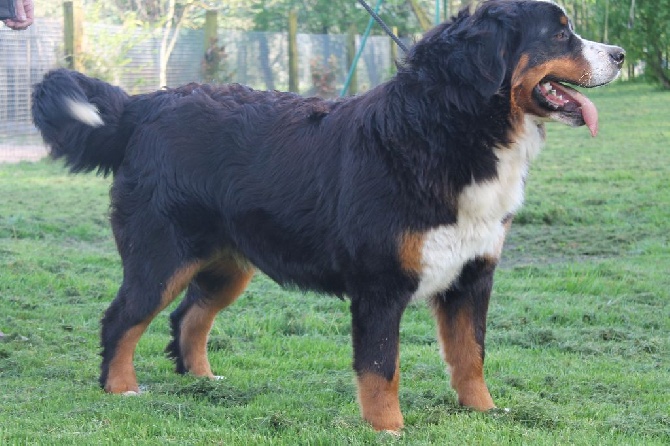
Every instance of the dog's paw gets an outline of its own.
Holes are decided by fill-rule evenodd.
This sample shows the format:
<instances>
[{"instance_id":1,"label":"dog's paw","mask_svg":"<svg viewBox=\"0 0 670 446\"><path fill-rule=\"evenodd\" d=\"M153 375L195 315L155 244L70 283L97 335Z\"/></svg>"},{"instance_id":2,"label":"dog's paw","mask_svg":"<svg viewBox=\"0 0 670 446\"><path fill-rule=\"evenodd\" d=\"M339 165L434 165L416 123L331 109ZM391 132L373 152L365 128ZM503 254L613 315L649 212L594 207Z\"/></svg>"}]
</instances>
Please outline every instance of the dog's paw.
<instances>
[{"instance_id":1,"label":"dog's paw","mask_svg":"<svg viewBox=\"0 0 670 446\"><path fill-rule=\"evenodd\" d=\"M396 438L400 438L402 435L402 431L400 430L387 430L389 429L380 431L380 433L390 435Z\"/></svg>"}]
</instances>

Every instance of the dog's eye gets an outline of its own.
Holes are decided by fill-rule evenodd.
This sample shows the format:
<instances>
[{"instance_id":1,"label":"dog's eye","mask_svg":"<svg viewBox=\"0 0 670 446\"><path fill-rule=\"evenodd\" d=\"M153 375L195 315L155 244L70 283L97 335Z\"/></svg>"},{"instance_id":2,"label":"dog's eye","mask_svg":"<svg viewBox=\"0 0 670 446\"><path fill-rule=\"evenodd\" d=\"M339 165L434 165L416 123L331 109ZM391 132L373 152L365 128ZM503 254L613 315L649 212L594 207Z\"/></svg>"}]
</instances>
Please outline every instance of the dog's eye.
<instances>
[{"instance_id":1,"label":"dog's eye","mask_svg":"<svg viewBox=\"0 0 670 446\"><path fill-rule=\"evenodd\" d=\"M567 31L566 30L562 30L554 36L555 39L561 41L567 40L569 37L569 35Z\"/></svg>"}]
</instances>

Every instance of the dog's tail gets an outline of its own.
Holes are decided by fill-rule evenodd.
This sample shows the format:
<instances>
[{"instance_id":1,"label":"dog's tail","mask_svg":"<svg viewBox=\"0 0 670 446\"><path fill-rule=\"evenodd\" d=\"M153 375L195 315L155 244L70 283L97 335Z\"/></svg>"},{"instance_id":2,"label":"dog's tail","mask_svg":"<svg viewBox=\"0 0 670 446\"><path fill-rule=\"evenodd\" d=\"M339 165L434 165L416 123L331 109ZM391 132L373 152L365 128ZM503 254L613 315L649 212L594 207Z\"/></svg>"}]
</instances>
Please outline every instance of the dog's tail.
<instances>
[{"instance_id":1,"label":"dog's tail","mask_svg":"<svg viewBox=\"0 0 670 446\"><path fill-rule=\"evenodd\" d=\"M122 90L97 79L90 78L78 72L62 69L58 69L47 73L42 81L34 86L32 98L32 111L33 121L41 133L44 140L51 148L50 155L55 159L63 157L71 172L87 172L96 169L104 175L115 172L122 162L129 133L127 128L123 131L119 123L129 96Z\"/></svg>"}]
</instances>

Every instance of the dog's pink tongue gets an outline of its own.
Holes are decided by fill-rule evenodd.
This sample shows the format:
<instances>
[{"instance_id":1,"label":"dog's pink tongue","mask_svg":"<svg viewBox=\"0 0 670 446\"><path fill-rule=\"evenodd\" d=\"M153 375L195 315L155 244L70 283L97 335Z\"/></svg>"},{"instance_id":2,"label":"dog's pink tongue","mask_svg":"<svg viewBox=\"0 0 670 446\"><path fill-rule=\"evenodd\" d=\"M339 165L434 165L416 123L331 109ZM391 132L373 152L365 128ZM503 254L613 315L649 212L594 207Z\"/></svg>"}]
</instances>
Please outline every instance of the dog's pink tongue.
<instances>
[{"instance_id":1,"label":"dog's pink tongue","mask_svg":"<svg viewBox=\"0 0 670 446\"><path fill-rule=\"evenodd\" d=\"M575 90L570 92L570 94L580 105L583 119L585 123L589 129L593 138L598 134L598 112L596 107L593 102L584 95L583 95Z\"/></svg>"}]
</instances>

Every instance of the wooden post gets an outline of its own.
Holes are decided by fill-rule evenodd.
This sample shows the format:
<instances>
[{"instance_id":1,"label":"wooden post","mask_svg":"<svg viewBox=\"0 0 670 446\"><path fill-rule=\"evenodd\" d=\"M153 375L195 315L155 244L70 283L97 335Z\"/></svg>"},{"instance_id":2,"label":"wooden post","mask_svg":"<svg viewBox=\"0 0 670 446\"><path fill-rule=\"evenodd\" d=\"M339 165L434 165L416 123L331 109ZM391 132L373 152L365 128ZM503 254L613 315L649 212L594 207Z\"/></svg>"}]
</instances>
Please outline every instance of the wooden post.
<instances>
[{"instance_id":1,"label":"wooden post","mask_svg":"<svg viewBox=\"0 0 670 446\"><path fill-rule=\"evenodd\" d=\"M206 52L218 39L218 18L217 11L213 10L207 10L206 12L204 30L204 51Z\"/></svg>"},{"instance_id":2,"label":"wooden post","mask_svg":"<svg viewBox=\"0 0 670 446\"><path fill-rule=\"evenodd\" d=\"M412 10L418 21L421 28L424 32L432 28L432 23L428 15L424 9L423 9L418 0L409 0L409 3Z\"/></svg>"},{"instance_id":3,"label":"wooden post","mask_svg":"<svg viewBox=\"0 0 670 446\"><path fill-rule=\"evenodd\" d=\"M297 35L297 29L298 19L296 10L291 10L289 14L288 35L288 48L289 70L289 91L294 92L299 92L298 62Z\"/></svg>"},{"instance_id":4,"label":"wooden post","mask_svg":"<svg viewBox=\"0 0 670 446\"><path fill-rule=\"evenodd\" d=\"M82 10L80 4L74 4L73 1L66 1L63 3L64 21L64 53L66 66L71 69L77 70L81 70L81 64L80 57L82 46Z\"/></svg>"},{"instance_id":5,"label":"wooden post","mask_svg":"<svg viewBox=\"0 0 670 446\"><path fill-rule=\"evenodd\" d=\"M205 15L204 34L203 44L204 48L203 53L202 71L203 81L207 83L213 83L215 84L219 82L220 58L220 49L218 43L217 12L212 10L207 10Z\"/></svg>"},{"instance_id":6,"label":"wooden post","mask_svg":"<svg viewBox=\"0 0 670 446\"><path fill-rule=\"evenodd\" d=\"M347 37L346 54L347 67L351 67L353 65L356 53L356 28L354 23L348 29ZM356 71L353 71L350 79L349 86L347 92L348 95L355 95L357 92L357 76Z\"/></svg>"},{"instance_id":7,"label":"wooden post","mask_svg":"<svg viewBox=\"0 0 670 446\"><path fill-rule=\"evenodd\" d=\"M605 7L604 24L604 28L602 42L605 43L609 43L608 40L608 31L609 11L609 0L606 0Z\"/></svg>"},{"instance_id":8,"label":"wooden post","mask_svg":"<svg viewBox=\"0 0 670 446\"><path fill-rule=\"evenodd\" d=\"M398 58L398 49L397 45L393 40L389 38L390 46L390 64L391 72L394 73L396 72L396 62ZM398 34L398 28L394 26L392 29L393 34L397 36Z\"/></svg>"}]
</instances>

